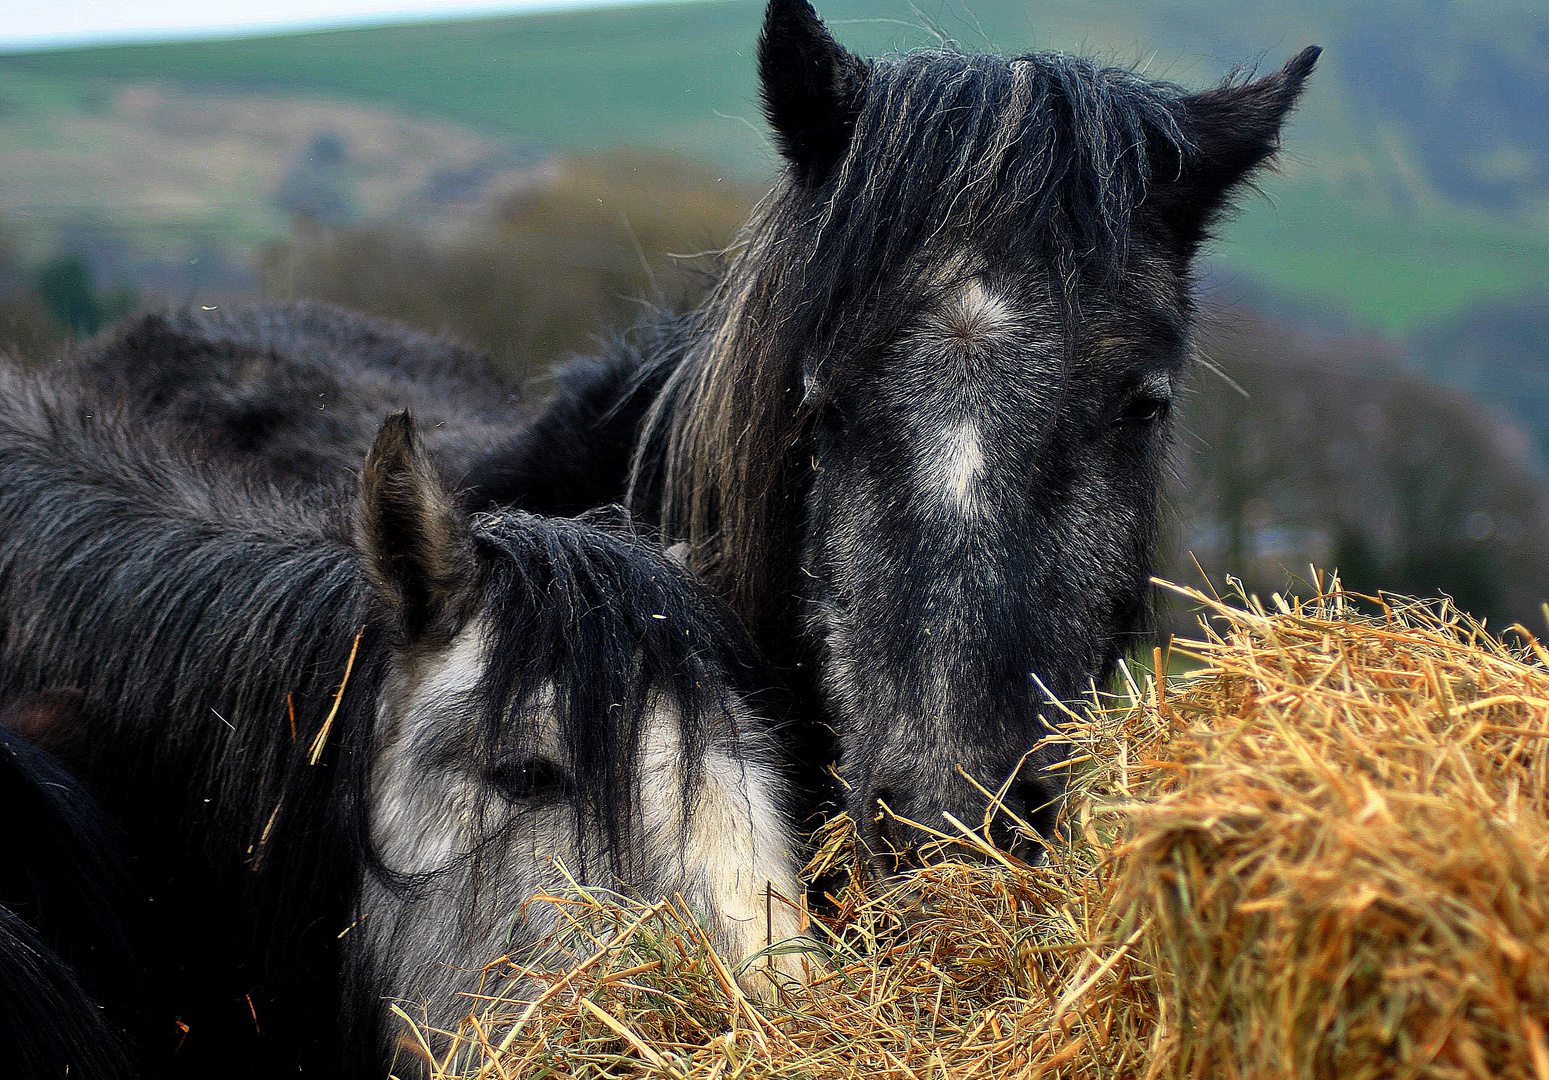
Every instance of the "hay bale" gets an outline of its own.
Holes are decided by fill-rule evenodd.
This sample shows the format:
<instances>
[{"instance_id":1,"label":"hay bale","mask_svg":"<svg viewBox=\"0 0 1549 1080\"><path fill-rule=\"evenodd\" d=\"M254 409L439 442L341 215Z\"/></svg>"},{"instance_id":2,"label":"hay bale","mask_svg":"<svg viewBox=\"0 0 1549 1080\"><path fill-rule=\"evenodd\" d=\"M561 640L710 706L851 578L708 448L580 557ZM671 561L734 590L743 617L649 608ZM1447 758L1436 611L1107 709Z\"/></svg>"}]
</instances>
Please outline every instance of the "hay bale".
<instances>
[{"instance_id":1,"label":"hay bale","mask_svg":"<svg viewBox=\"0 0 1549 1080\"><path fill-rule=\"evenodd\" d=\"M1131 790L1128 836L1114 855L1124 865L1113 903L1122 925L1148 923L1136 955L1155 972L1164 1075L1224 1077L1549 1077L1544 1025L1549 1021L1549 674L1527 650L1511 650L1447 607L1390 604L1380 619L1357 618L1339 595L1275 613L1229 610L1210 600L1226 629L1196 647L1207 667L1180 698L1160 702L1176 729Z\"/></svg>"},{"instance_id":2,"label":"hay bale","mask_svg":"<svg viewBox=\"0 0 1549 1080\"><path fill-rule=\"evenodd\" d=\"M1447 607L1388 603L1378 617L1361 616L1335 586L1306 603L1235 607L1189 592L1215 619L1191 651L1206 666L1180 682L1147 681L1068 725L1073 758L1084 772L1071 803L1073 830L1040 868L978 849L978 862L945 862L888 882L850 872L814 925L825 957L814 985L773 1006L750 1003L678 901L646 906L586 895L535 901L560 903L572 927L534 969L547 988L535 1002L513 999L502 962L459 1032L416 1034L438 1077L914 1078L1409 1077L1549 1077L1549 657L1527 636L1510 648ZM841 819L820 835L813 874L855 868L853 831Z\"/></svg>"}]
</instances>

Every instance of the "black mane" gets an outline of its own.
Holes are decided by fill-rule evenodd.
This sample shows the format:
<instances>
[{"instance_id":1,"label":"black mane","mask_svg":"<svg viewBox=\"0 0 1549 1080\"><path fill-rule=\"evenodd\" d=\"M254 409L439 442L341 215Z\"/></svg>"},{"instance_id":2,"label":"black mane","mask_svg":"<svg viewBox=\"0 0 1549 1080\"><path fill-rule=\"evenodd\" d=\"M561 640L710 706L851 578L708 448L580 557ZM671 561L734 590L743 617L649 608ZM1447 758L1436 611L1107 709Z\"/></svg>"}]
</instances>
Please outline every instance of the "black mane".
<instances>
[{"instance_id":1,"label":"black mane","mask_svg":"<svg viewBox=\"0 0 1549 1080\"><path fill-rule=\"evenodd\" d=\"M100 401L67 386L0 371L0 700L58 686L79 689L84 732L62 748L99 798L138 837L158 840L146 873L171 967L201 971L173 1006L191 1026L179 1068L201 1061L221 1073L257 1031L285 1034L255 1045L288 1046L314 1065L337 1063L341 934L352 924L361 868L374 865L363 814L378 700L401 631L368 580L355 538L352 500L330 488L302 498L196 459L176 444L144 438ZM635 809L630 795L650 689L677 699L685 768L695 768L706 732L729 715L726 680L752 691L739 634L685 575L614 530L508 512L474 519L473 539L493 642L480 693L488 745L523 723L510 707L552 684L582 801L616 838L627 836ZM354 1058L372 1061L374 1003L348 1006ZM298 1059L264 1061L255 1053L253 1069L289 1069ZM616 843L607 855L627 859L627 844Z\"/></svg>"},{"instance_id":2,"label":"black mane","mask_svg":"<svg viewBox=\"0 0 1549 1080\"><path fill-rule=\"evenodd\" d=\"M138 1067L164 1047L149 1026L142 966L144 904L128 840L76 780L51 757L16 732L34 712L52 712L57 703L40 697L8 702L0 711L0 818L11 825L0 836L0 1018L0 1059L27 1076L81 1076L101 1080L140 1075Z\"/></svg>"}]
</instances>

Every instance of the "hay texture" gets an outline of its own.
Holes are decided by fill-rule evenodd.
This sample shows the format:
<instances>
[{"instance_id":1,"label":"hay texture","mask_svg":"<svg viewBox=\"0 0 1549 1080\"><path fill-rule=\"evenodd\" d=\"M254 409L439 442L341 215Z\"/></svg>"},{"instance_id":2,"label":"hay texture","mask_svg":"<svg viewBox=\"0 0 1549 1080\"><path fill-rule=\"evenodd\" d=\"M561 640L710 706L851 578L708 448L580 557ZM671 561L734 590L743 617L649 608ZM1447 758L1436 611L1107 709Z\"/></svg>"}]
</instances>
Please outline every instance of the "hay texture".
<instances>
[{"instance_id":1,"label":"hay texture","mask_svg":"<svg viewBox=\"0 0 1549 1080\"><path fill-rule=\"evenodd\" d=\"M573 928L534 969L544 990L517 995L508 960L490 966L488 998L474 1000L459 1032L413 1031L412 1043L443 1080L531 1077L806 1078L1338 1078L1549 1078L1549 657L1524 630L1504 644L1447 606L1362 598L1367 615L1332 584L1309 601L1229 604L1183 589L1208 615L1204 639L1182 646L1204 666L1184 679L1128 678L1129 694L1065 718L1077 780L1069 808L1071 832L1037 868L992 850L965 829L946 837L970 857L881 881L856 872L853 832L842 819L821 833L811 873L835 882L813 914L812 985L771 1004L750 1002L677 900L644 906L588 895L534 900L562 905Z\"/></svg>"}]
</instances>

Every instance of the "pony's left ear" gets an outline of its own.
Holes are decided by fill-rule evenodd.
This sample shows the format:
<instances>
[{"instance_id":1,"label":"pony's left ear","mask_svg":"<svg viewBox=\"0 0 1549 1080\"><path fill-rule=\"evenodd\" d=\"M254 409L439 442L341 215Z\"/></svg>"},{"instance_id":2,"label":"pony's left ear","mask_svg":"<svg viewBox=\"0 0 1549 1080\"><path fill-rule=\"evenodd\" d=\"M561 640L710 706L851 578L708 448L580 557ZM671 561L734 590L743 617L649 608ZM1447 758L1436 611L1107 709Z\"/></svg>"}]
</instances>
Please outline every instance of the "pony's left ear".
<instances>
[{"instance_id":1,"label":"pony's left ear","mask_svg":"<svg viewBox=\"0 0 1549 1080\"><path fill-rule=\"evenodd\" d=\"M1177 116L1186 145L1181 149L1163 146L1154 161L1152 197L1147 198L1162 223L1191 255L1229 205L1230 192L1276 155L1284 122L1297 102L1322 50L1314 45L1297 54L1279 71L1254 81L1221 87L1181 98Z\"/></svg>"},{"instance_id":2,"label":"pony's left ear","mask_svg":"<svg viewBox=\"0 0 1549 1080\"><path fill-rule=\"evenodd\" d=\"M381 597L397 615L410 643L449 641L462 628L476 599L477 568L468 523L419 439L411 415L404 410L387 417L367 458L361 485L357 533L369 573Z\"/></svg>"},{"instance_id":3,"label":"pony's left ear","mask_svg":"<svg viewBox=\"0 0 1549 1080\"><path fill-rule=\"evenodd\" d=\"M764 111L782 155L792 165L798 180L809 186L821 183L849 146L866 79L864 62L837 44L807 0L770 0L758 44L760 94Z\"/></svg>"}]
</instances>

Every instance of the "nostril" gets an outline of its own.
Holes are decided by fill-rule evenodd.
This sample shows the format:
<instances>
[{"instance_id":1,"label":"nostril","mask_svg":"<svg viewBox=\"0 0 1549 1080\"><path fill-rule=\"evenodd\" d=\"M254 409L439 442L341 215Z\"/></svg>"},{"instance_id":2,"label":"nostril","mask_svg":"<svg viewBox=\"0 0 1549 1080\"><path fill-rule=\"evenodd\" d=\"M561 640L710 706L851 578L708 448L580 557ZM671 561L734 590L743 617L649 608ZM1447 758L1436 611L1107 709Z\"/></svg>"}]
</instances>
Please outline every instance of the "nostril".
<instances>
[{"instance_id":1,"label":"nostril","mask_svg":"<svg viewBox=\"0 0 1549 1080\"><path fill-rule=\"evenodd\" d=\"M872 791L869 802L871 813L869 833L873 855L898 868L910 861L916 839L912 830L900 817L902 811L898 803L899 794L891 788L879 787Z\"/></svg>"},{"instance_id":2,"label":"nostril","mask_svg":"<svg viewBox=\"0 0 1549 1080\"><path fill-rule=\"evenodd\" d=\"M1048 786L1034 780L1025 780L1016 783L1008 794L1008 808L1037 833L1041 838L1052 839L1056 835L1061 798Z\"/></svg>"}]
</instances>

